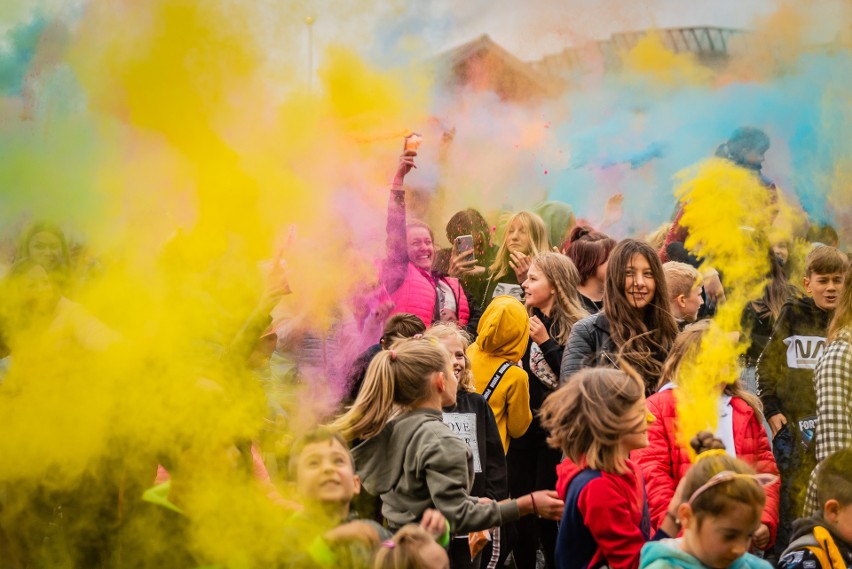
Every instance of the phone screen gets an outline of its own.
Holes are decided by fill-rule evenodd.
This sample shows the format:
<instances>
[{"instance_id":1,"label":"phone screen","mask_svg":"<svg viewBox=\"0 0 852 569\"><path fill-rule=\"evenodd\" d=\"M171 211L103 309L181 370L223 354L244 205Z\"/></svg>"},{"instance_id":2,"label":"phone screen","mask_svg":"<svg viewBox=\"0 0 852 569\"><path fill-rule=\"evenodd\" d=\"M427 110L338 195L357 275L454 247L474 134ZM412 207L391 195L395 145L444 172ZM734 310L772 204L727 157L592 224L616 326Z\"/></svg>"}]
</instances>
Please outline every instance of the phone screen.
<instances>
[{"instance_id":1,"label":"phone screen","mask_svg":"<svg viewBox=\"0 0 852 569\"><path fill-rule=\"evenodd\" d=\"M475 260L475 255L474 251L473 238L470 234L456 237L455 242L455 249L457 255L464 252L469 252L469 254L462 259L465 261Z\"/></svg>"}]
</instances>

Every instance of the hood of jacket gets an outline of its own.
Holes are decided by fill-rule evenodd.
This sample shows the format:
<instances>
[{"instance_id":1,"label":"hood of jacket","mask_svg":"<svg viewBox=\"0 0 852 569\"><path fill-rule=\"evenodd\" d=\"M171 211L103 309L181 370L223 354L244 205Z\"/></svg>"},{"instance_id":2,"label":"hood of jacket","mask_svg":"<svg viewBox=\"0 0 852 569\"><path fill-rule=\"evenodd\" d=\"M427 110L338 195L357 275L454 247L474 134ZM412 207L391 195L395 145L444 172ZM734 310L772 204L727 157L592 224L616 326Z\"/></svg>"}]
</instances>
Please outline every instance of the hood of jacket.
<instances>
[{"instance_id":1,"label":"hood of jacket","mask_svg":"<svg viewBox=\"0 0 852 569\"><path fill-rule=\"evenodd\" d=\"M378 435L359 444L352 449L352 454L357 466L357 472L366 490L376 496L387 493L396 483L402 475L405 454L408 449L410 441L425 422L436 421L443 426L442 413L436 410L418 409L405 414L389 422Z\"/></svg>"},{"instance_id":2,"label":"hood of jacket","mask_svg":"<svg viewBox=\"0 0 852 569\"><path fill-rule=\"evenodd\" d=\"M492 356L514 362L519 361L525 353L529 339L529 317L525 308L521 302L511 296L500 296L493 299L479 321L476 343L480 351Z\"/></svg>"},{"instance_id":3,"label":"hood of jacket","mask_svg":"<svg viewBox=\"0 0 852 569\"><path fill-rule=\"evenodd\" d=\"M641 553L639 569L644 569L659 561L657 566L672 567L687 569L704 569L704 565L696 558L682 550L679 545L680 539L665 539L657 541L650 541L643 546ZM772 566L767 562L751 554L747 553L730 565L729 569L768 569Z\"/></svg>"}]
</instances>

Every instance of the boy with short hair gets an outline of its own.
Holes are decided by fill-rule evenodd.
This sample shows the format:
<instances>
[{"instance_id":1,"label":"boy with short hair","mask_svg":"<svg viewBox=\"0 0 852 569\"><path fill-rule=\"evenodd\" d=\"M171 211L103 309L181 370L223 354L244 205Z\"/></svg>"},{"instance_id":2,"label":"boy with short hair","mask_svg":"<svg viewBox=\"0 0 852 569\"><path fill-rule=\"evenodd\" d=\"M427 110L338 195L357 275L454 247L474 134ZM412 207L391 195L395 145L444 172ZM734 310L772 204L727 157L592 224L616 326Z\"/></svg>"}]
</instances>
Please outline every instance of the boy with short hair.
<instances>
[{"instance_id":1,"label":"boy with short hair","mask_svg":"<svg viewBox=\"0 0 852 569\"><path fill-rule=\"evenodd\" d=\"M816 478L817 495L822 511L813 517L797 520L790 545L781 556L778 565L780 569L843 569L852 567L852 449L844 449L829 456L822 464Z\"/></svg>"},{"instance_id":2,"label":"boy with short hair","mask_svg":"<svg viewBox=\"0 0 852 569\"><path fill-rule=\"evenodd\" d=\"M702 294L701 277L697 269L689 264L674 261L670 261L663 264L663 268L669 292L669 303L670 311L678 323L680 330L686 325L696 321L700 309L704 302Z\"/></svg>"},{"instance_id":3,"label":"boy with short hair","mask_svg":"<svg viewBox=\"0 0 852 569\"><path fill-rule=\"evenodd\" d=\"M355 462L342 436L337 432L326 429L317 429L309 432L296 440L291 449L289 460L290 479L305 510L297 516L298 526L304 530L304 524L312 526L313 531L301 532L305 534L322 535L307 545L307 552L313 560L321 565L331 567L358 565L371 558L374 551L381 543L392 538L392 533L373 520L359 519L351 509L351 500L361 492L361 479L355 472ZM431 509L425 511L420 525L445 547L449 541L449 524L440 512Z\"/></svg>"},{"instance_id":4,"label":"boy with short hair","mask_svg":"<svg viewBox=\"0 0 852 569\"><path fill-rule=\"evenodd\" d=\"M812 447L817 415L814 382L814 368L825 350L827 328L842 291L844 274L848 263L845 255L834 247L820 246L811 251L807 258L807 266L804 285L809 297L789 299L782 308L769 341L758 361L756 377L759 393L773 437L773 449L782 480L780 507L780 520L775 550L780 552L789 539L792 521L801 515L809 476L816 464Z\"/></svg>"}]
</instances>

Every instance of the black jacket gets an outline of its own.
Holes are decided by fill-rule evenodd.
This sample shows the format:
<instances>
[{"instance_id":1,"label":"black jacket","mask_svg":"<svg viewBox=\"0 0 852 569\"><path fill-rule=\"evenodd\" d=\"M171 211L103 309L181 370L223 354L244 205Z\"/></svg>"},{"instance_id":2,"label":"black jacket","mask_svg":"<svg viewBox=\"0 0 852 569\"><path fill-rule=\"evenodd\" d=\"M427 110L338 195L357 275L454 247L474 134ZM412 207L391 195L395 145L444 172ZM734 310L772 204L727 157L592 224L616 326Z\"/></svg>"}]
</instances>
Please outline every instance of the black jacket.
<instances>
[{"instance_id":1,"label":"black jacket","mask_svg":"<svg viewBox=\"0 0 852 569\"><path fill-rule=\"evenodd\" d=\"M484 397L478 393L459 390L455 407L444 407L443 412L443 421L455 434L459 435L476 455L474 459L474 479L469 495L479 497L485 497L498 501L508 498L508 486L505 456L500 435L493 412Z\"/></svg>"},{"instance_id":2,"label":"black jacket","mask_svg":"<svg viewBox=\"0 0 852 569\"><path fill-rule=\"evenodd\" d=\"M565 384L573 374L585 368L592 367L616 367L616 358L618 351L611 337L609 323L606 316L602 311L581 320L573 326L562 358L560 374L560 383Z\"/></svg>"},{"instance_id":3,"label":"black jacket","mask_svg":"<svg viewBox=\"0 0 852 569\"><path fill-rule=\"evenodd\" d=\"M530 358L532 343L531 338L522 360L523 369L528 372L529 380L530 408L533 415L533 420L525 434L517 439L512 439L510 447L528 448L548 446L546 442L548 432L541 427L538 412L546 397L552 392L533 372L530 365ZM565 347L557 343L552 336L557 333L553 321L536 308L534 313L543 323L551 337L539 347L546 362L555 374L559 375Z\"/></svg>"},{"instance_id":4,"label":"black jacket","mask_svg":"<svg viewBox=\"0 0 852 569\"><path fill-rule=\"evenodd\" d=\"M781 412L798 432L810 430L806 423L816 416L816 397L813 381L815 365L825 349L825 337L831 314L817 307L812 298L791 298L783 305L769 341L757 363L757 381L759 394L765 408L765 416L769 418Z\"/></svg>"}]
</instances>

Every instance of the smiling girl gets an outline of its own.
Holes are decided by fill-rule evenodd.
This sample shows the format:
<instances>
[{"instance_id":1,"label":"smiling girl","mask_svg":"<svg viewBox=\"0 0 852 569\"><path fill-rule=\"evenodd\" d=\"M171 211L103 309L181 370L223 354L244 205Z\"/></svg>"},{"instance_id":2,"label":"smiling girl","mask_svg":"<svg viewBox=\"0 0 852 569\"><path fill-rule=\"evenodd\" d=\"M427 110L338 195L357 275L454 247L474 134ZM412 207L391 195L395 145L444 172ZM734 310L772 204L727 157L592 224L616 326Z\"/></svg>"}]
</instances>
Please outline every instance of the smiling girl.
<instances>
[{"instance_id":1,"label":"smiling girl","mask_svg":"<svg viewBox=\"0 0 852 569\"><path fill-rule=\"evenodd\" d=\"M579 370L588 367L618 367L620 360L627 364L644 379L647 394L654 393L666 356L678 333L677 324L669 310L667 285L659 258L649 244L633 239L624 239L612 250L607 267L603 310L577 323L572 329L562 361L560 378L563 383Z\"/></svg>"}]
</instances>

